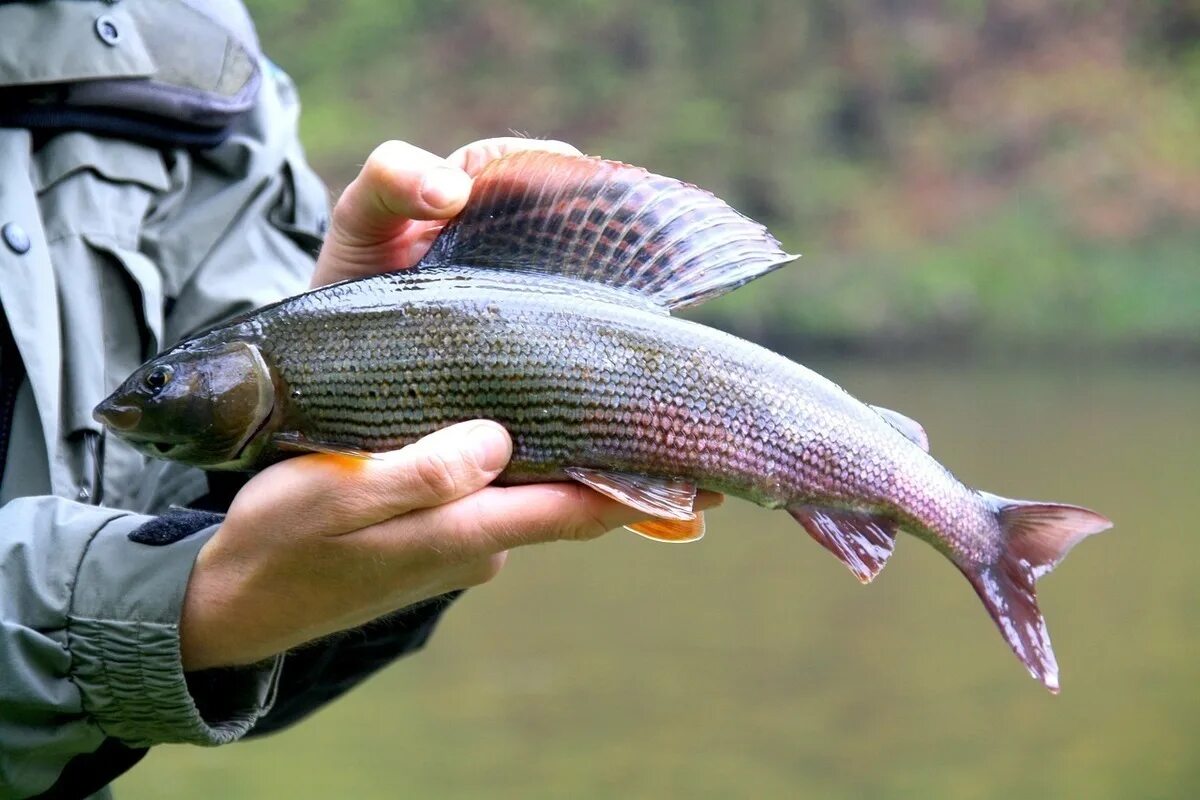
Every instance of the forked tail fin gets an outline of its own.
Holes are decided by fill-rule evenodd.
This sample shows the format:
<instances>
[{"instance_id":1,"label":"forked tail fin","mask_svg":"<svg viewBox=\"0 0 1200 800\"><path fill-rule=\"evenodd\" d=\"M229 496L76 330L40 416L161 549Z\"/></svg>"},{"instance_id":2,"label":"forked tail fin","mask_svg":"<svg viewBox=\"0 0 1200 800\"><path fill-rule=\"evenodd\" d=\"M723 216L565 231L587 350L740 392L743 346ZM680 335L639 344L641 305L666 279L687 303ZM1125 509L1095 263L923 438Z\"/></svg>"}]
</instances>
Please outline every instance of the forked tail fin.
<instances>
[{"instance_id":1,"label":"forked tail fin","mask_svg":"<svg viewBox=\"0 0 1200 800\"><path fill-rule=\"evenodd\" d=\"M1058 668L1045 623L1037 604L1035 582L1058 564L1075 544L1087 536L1110 528L1113 524L1106 518L1085 508L1069 505L1012 500L980 492L995 511L1002 533L1002 553L994 563L983 565L960 565L1011 648L1033 676L1055 694L1059 691Z\"/></svg>"}]
</instances>

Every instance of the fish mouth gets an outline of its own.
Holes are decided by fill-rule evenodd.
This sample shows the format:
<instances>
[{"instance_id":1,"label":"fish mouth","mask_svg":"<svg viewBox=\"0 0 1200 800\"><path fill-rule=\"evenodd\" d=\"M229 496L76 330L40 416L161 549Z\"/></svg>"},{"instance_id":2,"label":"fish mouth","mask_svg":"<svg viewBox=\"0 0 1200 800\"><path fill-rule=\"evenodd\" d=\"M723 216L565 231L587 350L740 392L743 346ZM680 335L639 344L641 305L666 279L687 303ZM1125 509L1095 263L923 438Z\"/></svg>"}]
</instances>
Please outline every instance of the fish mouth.
<instances>
[{"instance_id":1,"label":"fish mouth","mask_svg":"<svg viewBox=\"0 0 1200 800\"><path fill-rule=\"evenodd\" d=\"M109 398L97 405L93 411L93 420L114 432L136 449L153 456L167 456L179 446L182 442L157 439L140 434L136 429L142 419L143 414L141 409L135 406L120 403Z\"/></svg>"},{"instance_id":2,"label":"fish mouth","mask_svg":"<svg viewBox=\"0 0 1200 800\"><path fill-rule=\"evenodd\" d=\"M124 433L133 430L140 423L142 416L142 410L136 406L121 404L110 399L104 401L97 405L93 412L93 420L115 431Z\"/></svg>"},{"instance_id":3,"label":"fish mouth","mask_svg":"<svg viewBox=\"0 0 1200 800\"><path fill-rule=\"evenodd\" d=\"M147 455L158 457L164 457L168 456L185 442L158 440L122 434L122 438L131 446Z\"/></svg>"}]
</instances>

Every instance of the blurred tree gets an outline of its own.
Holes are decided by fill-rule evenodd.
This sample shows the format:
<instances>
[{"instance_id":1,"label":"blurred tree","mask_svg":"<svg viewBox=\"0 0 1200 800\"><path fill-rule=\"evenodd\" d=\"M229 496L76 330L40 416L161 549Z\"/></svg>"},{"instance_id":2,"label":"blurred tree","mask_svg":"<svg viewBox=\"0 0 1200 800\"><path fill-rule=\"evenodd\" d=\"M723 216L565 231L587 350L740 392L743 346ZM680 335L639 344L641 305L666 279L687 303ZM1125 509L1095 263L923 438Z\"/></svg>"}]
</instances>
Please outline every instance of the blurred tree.
<instances>
[{"instance_id":1,"label":"blurred tree","mask_svg":"<svg viewBox=\"0 0 1200 800\"><path fill-rule=\"evenodd\" d=\"M860 0L752 0L737 4L714 0L524 0L510 3L350 0L337 4L250 0L268 51L297 79L306 100L304 127L313 160L335 186L346 181L376 141L397 136L444 153L466 139L509 131L571 140L583 148L703 184L774 229L806 262L701 312L744 333L815 345L943 347L952 342L1200 352L1200 1Z\"/></svg>"}]
</instances>

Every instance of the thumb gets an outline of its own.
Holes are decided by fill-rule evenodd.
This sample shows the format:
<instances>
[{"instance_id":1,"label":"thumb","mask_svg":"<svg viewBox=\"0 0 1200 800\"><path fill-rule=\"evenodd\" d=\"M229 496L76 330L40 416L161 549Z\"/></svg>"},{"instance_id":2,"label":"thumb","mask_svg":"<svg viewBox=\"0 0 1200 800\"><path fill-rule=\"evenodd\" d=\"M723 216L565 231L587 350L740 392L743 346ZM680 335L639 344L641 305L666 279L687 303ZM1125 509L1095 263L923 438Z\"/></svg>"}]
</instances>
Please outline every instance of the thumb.
<instances>
[{"instance_id":1,"label":"thumb","mask_svg":"<svg viewBox=\"0 0 1200 800\"><path fill-rule=\"evenodd\" d=\"M419 509L442 505L468 495L488 485L502 472L511 455L511 441L505 429L495 422L479 420L452 425L403 448L364 459L323 453L298 457L276 464L256 476L238 495L238 502L253 500L253 507L277 521L282 516L293 517L288 524L337 536Z\"/></svg>"},{"instance_id":2,"label":"thumb","mask_svg":"<svg viewBox=\"0 0 1200 800\"><path fill-rule=\"evenodd\" d=\"M378 474L379 492L391 495L395 502L388 516L395 516L416 509L442 505L470 494L491 483L507 465L512 453L512 443L507 431L497 423L483 419L456 424L435 432L400 450L381 455L377 460L383 464Z\"/></svg>"}]
</instances>

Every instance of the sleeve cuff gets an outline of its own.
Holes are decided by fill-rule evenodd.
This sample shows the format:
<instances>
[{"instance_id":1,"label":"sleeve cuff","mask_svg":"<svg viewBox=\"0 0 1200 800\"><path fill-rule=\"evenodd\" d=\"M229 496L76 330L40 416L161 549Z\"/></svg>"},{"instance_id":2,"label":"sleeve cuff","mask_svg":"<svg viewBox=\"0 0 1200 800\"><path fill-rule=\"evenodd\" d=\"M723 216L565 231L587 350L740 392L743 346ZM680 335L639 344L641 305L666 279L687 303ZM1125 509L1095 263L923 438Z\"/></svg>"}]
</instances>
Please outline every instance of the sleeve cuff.
<instances>
[{"instance_id":1,"label":"sleeve cuff","mask_svg":"<svg viewBox=\"0 0 1200 800\"><path fill-rule=\"evenodd\" d=\"M81 690L84 708L106 734L138 747L173 742L215 746L239 739L272 707L283 656L257 667L185 675L181 663L178 623L188 579L198 552L218 528L214 524L164 545L133 541L128 535L151 520L144 516L130 515L115 518L97 533L82 559L73 590L67 633L72 660L71 677Z\"/></svg>"}]
</instances>

